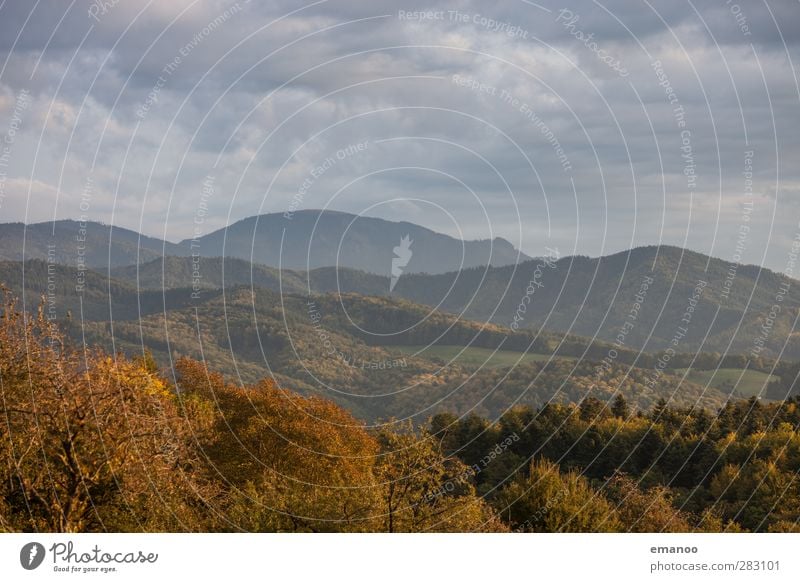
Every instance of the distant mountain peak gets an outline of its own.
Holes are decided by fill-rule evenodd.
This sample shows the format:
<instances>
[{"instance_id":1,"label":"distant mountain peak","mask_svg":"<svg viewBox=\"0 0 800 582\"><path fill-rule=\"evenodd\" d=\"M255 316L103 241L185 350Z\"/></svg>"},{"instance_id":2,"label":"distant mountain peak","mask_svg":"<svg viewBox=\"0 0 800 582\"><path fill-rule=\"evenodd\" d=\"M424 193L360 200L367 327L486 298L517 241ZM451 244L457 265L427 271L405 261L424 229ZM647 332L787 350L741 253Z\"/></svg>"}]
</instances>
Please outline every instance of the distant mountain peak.
<instances>
[{"instance_id":1,"label":"distant mountain peak","mask_svg":"<svg viewBox=\"0 0 800 582\"><path fill-rule=\"evenodd\" d=\"M414 242L414 254L403 267L405 273L444 273L472 267L509 265L530 259L509 242L499 237L492 239L464 241L407 221L394 221L363 215L357 215L335 210L305 209L287 213L270 213L246 218L192 241L195 250L206 257L223 256L245 259L269 266L298 270L306 270L324 267L346 267L388 277L393 276L394 248L406 237ZM186 247L189 241L179 243Z\"/></svg>"}]
</instances>

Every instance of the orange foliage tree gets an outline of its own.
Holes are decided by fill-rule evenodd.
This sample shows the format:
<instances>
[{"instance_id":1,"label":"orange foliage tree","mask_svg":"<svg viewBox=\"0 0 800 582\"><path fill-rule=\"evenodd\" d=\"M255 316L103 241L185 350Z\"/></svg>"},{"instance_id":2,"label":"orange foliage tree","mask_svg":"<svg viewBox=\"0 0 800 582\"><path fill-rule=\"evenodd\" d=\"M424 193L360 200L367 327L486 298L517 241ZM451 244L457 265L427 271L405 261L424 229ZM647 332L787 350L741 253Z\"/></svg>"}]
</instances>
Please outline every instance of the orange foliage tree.
<instances>
[{"instance_id":1,"label":"orange foliage tree","mask_svg":"<svg viewBox=\"0 0 800 582\"><path fill-rule=\"evenodd\" d=\"M132 361L120 356L113 358L94 350L71 349L58 329L41 312L30 314L18 312L15 301L5 294L0 332L0 454L0 527L7 530L70 532L97 530L147 531L206 528L203 515L204 499L213 495L213 486L199 482L192 476L196 462L174 398L162 380L141 361Z\"/></svg>"}]
</instances>

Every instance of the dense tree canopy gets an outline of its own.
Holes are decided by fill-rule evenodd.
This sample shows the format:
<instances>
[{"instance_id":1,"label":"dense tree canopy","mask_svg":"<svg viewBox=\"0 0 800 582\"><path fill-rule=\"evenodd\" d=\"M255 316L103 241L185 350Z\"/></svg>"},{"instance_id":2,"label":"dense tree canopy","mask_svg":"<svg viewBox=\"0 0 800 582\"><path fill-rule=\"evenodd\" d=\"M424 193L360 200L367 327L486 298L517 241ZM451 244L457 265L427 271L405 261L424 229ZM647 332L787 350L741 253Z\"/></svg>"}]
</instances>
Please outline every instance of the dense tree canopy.
<instances>
[{"instance_id":1,"label":"dense tree canopy","mask_svg":"<svg viewBox=\"0 0 800 582\"><path fill-rule=\"evenodd\" d=\"M675 407L662 398L649 411L635 410L621 393L601 399L586 393L576 404L551 402L538 407L515 406L492 421L477 415L436 414L424 425L392 421L370 427L328 399L299 395L269 378L250 384L233 383L203 363L183 357L166 373L147 354L134 358L71 345L45 315L20 312L13 299L5 295L0 330L0 528L5 531L221 531L352 532L489 531L552 532L605 531L797 531L800 518L800 493L796 477L800 467L800 408L796 399L765 404L755 398L728 402L715 413L696 407Z\"/></svg>"}]
</instances>

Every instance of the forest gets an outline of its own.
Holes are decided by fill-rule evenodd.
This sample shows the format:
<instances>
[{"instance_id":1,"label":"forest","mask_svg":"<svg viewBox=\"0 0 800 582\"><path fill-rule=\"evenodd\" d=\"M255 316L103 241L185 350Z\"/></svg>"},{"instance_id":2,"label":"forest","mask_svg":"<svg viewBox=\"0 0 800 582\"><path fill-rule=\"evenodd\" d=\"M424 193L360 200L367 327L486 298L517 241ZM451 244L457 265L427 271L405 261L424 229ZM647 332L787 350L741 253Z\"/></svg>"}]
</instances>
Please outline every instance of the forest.
<instances>
[{"instance_id":1,"label":"forest","mask_svg":"<svg viewBox=\"0 0 800 582\"><path fill-rule=\"evenodd\" d=\"M235 383L203 362L184 357L162 369L147 351L131 357L76 343L46 316L44 306L34 313L22 311L14 297L5 292L0 331L0 531L55 532L257 531L262 532L799 532L800 411L798 397L763 404L757 399L728 401L714 410L676 405L662 398L646 410L632 406L621 393L602 400L588 395L577 402L512 407L495 419L440 412L421 422L392 418L369 424L329 400L316 396L303 396L268 377L249 384Z\"/></svg>"}]
</instances>

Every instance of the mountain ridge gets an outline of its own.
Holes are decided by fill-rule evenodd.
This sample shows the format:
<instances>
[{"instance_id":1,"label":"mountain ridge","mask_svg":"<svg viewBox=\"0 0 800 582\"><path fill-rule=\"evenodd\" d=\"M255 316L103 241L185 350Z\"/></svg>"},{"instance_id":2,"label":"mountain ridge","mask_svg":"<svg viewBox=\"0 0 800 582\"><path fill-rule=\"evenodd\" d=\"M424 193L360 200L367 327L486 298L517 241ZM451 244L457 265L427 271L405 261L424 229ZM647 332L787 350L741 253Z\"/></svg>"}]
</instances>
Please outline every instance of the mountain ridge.
<instances>
[{"instance_id":1,"label":"mountain ridge","mask_svg":"<svg viewBox=\"0 0 800 582\"><path fill-rule=\"evenodd\" d=\"M130 245L137 240L140 255L136 261L135 247L127 249L131 256L112 260L109 266L107 257L97 260L86 260L91 268L107 267L114 268L146 263L161 257L186 257L192 255L191 243L199 239L186 238L176 242L144 234L132 229L99 221L83 221L73 218L27 224L19 221L0 223L0 261L18 261L32 259L48 260L47 251L37 245L38 239L29 240L31 234L38 236L52 230L62 233L69 227L71 237L77 236L82 224L89 229L102 231L101 250L91 253L102 257L108 254L107 239L112 239L112 233L123 242ZM608 259L650 249L661 249L699 255L707 259L721 261L729 265L735 265L738 271L756 272L764 270L778 274L776 270L750 263L737 263L696 250L668 244L647 244L595 256L583 254L565 255L561 258L586 259L593 260ZM519 261L510 264L521 265L541 258L517 251L509 241L501 237L460 240L405 220L393 221L375 217L364 217L372 221L421 229L435 235L446 237L458 242L485 243L493 242L498 246L512 249L519 254ZM219 234L237 225L246 225L254 221L268 217L283 216L287 213L266 213L243 218L205 235ZM75 266L77 252L65 253L63 249L57 249L54 263ZM335 210L325 210L326 214L351 219L359 216L347 212ZM323 211L315 209L293 211L292 216L312 216ZM22 257L20 248L23 232L26 236L26 256ZM224 255L205 252L201 255L205 258L216 258ZM278 267L255 261L256 264L276 268ZM415 274L421 271L410 269L406 274ZM283 267L287 270L307 271L303 268L294 269ZM86 240L87 251L91 245L92 240ZM428 274L445 274L451 270L438 273L424 272ZM249 261L249 257L232 257ZM466 265L461 270L475 268Z\"/></svg>"},{"instance_id":2,"label":"mountain ridge","mask_svg":"<svg viewBox=\"0 0 800 582\"><path fill-rule=\"evenodd\" d=\"M758 327L767 316L782 285L789 288L767 343L773 356L785 346L792 357L800 356L800 337L793 330L793 318L800 310L800 292L786 276L758 266L738 266L729 291L725 287L729 280L729 262L677 247L652 245L598 258L572 256L550 261L536 258L518 265L468 269L442 274L402 274L391 293L389 278L342 268L325 268L302 272L269 270L237 259L202 259L201 270L220 286L222 265L226 268L225 285L263 286L277 292L353 292L369 295L401 297L418 304L428 305L475 320L524 329L543 329L614 341L644 281L652 279L642 303L642 311L626 334L627 348L657 351L668 347L687 308L692 307L692 320L680 345L684 351L698 349L739 353L753 352ZM140 282L147 289L162 288L161 267L158 261L137 268L146 275ZM188 275L189 259L170 259L172 263L184 261L182 269L166 268L165 273L184 272L183 280L167 280L166 287L191 284ZM118 278L134 284L137 267L111 271ZM700 281L702 290L694 306L689 303Z\"/></svg>"},{"instance_id":3,"label":"mountain ridge","mask_svg":"<svg viewBox=\"0 0 800 582\"><path fill-rule=\"evenodd\" d=\"M389 275L394 257L393 251L403 238L408 237L412 240L410 261L404 268L404 273L444 273L464 267L515 264L530 258L504 239L460 240L407 221L391 221L381 218L361 216L339 211L301 210L291 213L270 213L248 217L197 238L183 240L179 244L204 257L232 257L290 270L307 270L331 266L352 268L374 274Z\"/></svg>"},{"instance_id":4,"label":"mountain ridge","mask_svg":"<svg viewBox=\"0 0 800 582\"><path fill-rule=\"evenodd\" d=\"M58 264L75 266L82 265L92 268L113 267L140 262L147 262L165 254L183 256L187 252L181 246L122 227L91 221L82 221L70 219L28 224L17 222L0 224L0 260L10 260L15 261L31 259L49 260Z\"/></svg>"},{"instance_id":5,"label":"mountain ridge","mask_svg":"<svg viewBox=\"0 0 800 582\"><path fill-rule=\"evenodd\" d=\"M403 236L409 235L416 243L417 251L403 272L442 273L462 267L514 264L530 258L503 238L472 240L460 240L407 221L395 221L328 210L300 210L293 213L269 213L247 217L204 235L175 242L145 235L133 230L100 222L67 219L29 224L18 222L0 223L0 260L40 259L75 266L82 262L92 268L113 268L144 263L163 256L199 256L210 258L223 256L251 260L255 251L254 262L270 267L298 270L325 267L347 267L371 273L388 275L392 266L393 250ZM280 251L284 236L286 253Z\"/></svg>"}]
</instances>

